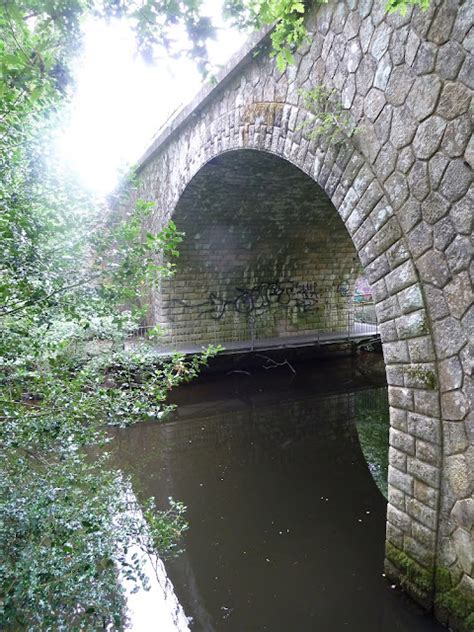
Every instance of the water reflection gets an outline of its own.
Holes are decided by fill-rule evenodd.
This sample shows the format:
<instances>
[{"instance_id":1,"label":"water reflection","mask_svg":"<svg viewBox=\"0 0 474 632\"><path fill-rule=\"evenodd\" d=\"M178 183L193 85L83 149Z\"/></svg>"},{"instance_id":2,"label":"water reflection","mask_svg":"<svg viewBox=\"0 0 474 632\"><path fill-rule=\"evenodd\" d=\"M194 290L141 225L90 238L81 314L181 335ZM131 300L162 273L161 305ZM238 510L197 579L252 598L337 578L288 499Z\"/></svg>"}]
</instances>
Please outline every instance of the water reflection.
<instances>
[{"instance_id":1,"label":"water reflection","mask_svg":"<svg viewBox=\"0 0 474 632\"><path fill-rule=\"evenodd\" d=\"M442 629L382 578L386 501L375 485L364 455L381 483L383 477L382 436L386 436L386 420L380 433L374 433L377 415L371 414L371 401L380 405L386 393L382 374L366 369L375 364L375 355L365 362L341 361L297 366L296 376L286 369L210 376L176 391L174 398L179 407L173 419L165 424L146 424L117 432L118 459L123 469L134 474L138 491L165 500L170 494L188 505L189 528L182 557L166 566L187 616L193 617L193 631L269 632L354 630L364 632L413 632ZM375 435L377 450L370 444Z\"/></svg>"},{"instance_id":2,"label":"water reflection","mask_svg":"<svg viewBox=\"0 0 474 632\"><path fill-rule=\"evenodd\" d=\"M369 389L355 393L355 421L361 448L370 471L379 489L387 499L388 493L388 453L389 431L389 409L387 388Z\"/></svg>"}]
</instances>

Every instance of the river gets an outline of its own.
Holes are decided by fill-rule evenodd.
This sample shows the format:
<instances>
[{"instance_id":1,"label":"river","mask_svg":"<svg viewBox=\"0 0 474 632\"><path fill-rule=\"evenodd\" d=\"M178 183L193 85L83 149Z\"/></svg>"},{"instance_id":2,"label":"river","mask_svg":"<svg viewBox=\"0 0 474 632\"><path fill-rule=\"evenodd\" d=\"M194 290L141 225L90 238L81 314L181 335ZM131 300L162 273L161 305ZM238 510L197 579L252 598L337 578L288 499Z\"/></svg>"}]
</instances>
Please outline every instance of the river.
<instances>
[{"instance_id":1,"label":"river","mask_svg":"<svg viewBox=\"0 0 474 632\"><path fill-rule=\"evenodd\" d=\"M378 353L367 353L357 357L211 374L173 391L172 400L178 407L166 423L145 423L116 431L115 454L122 469L132 476L137 495L155 496L163 508L169 495L186 503L189 527L180 556L165 567L194 632L382 632L424 632L444 629L383 576L388 436L388 405L383 363Z\"/></svg>"}]
</instances>

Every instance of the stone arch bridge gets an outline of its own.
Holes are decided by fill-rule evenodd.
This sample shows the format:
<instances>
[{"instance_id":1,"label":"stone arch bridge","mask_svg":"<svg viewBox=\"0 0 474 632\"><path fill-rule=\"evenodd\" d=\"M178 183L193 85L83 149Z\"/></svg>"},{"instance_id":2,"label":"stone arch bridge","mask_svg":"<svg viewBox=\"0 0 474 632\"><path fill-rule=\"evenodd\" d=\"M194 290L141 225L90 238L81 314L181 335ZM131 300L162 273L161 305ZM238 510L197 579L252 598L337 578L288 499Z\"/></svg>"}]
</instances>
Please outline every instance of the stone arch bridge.
<instances>
[{"instance_id":1,"label":"stone arch bridge","mask_svg":"<svg viewBox=\"0 0 474 632\"><path fill-rule=\"evenodd\" d=\"M468 0L431 0L429 10L412 9L405 15L387 15L381 0L330 0L329 4L313 7L306 20L311 39L296 52L296 63L280 73L269 54L268 34L256 34L222 72L217 84L204 89L194 101L167 124L139 162L139 186L134 195L157 202L148 227L157 230L171 218L186 234L176 275L152 298L151 324L162 323L173 342L238 341L244 324L253 326L253 337L305 335L325 327L337 327L362 267L370 284L385 358L391 410L389 493L386 540L386 571L446 623L458 629L474 630L474 498L474 435L472 373L473 308L471 239L473 214L472 168L474 160L472 121L474 4ZM315 115L304 96L319 85L332 92L328 109L336 114L346 112L355 134L343 133L337 142L315 132Z\"/></svg>"}]
</instances>

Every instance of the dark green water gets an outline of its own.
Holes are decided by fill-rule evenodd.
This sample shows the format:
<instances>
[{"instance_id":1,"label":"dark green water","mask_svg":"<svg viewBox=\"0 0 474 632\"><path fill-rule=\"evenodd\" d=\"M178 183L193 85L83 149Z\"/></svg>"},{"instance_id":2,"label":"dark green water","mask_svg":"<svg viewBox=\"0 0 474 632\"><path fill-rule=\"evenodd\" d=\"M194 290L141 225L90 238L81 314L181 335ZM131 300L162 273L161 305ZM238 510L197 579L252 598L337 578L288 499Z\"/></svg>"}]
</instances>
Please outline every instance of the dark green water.
<instances>
[{"instance_id":1,"label":"dark green water","mask_svg":"<svg viewBox=\"0 0 474 632\"><path fill-rule=\"evenodd\" d=\"M117 432L117 458L123 469L134 475L138 492L165 501L169 495L181 500L188 506L189 528L182 557L166 565L176 592L194 631L271 632L336 632L348 630L360 632L424 632L444 629L383 578L385 498L388 436L388 408L382 361L375 353L354 359L295 365L296 375L286 367L207 376L172 393L179 409L166 424L149 423Z\"/></svg>"}]
</instances>

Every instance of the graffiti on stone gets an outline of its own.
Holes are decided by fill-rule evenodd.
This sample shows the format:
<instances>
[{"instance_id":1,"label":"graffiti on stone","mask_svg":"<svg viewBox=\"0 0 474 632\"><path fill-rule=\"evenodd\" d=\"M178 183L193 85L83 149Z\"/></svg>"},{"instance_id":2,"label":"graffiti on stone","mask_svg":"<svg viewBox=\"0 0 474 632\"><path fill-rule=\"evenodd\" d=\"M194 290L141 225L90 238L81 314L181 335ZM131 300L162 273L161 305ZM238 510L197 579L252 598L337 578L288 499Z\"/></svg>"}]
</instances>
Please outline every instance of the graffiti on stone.
<instances>
[{"instance_id":1,"label":"graffiti on stone","mask_svg":"<svg viewBox=\"0 0 474 632\"><path fill-rule=\"evenodd\" d=\"M215 320L221 320L230 310L254 320L272 309L293 309L305 313L318 307L320 296L313 283L304 283L289 281L272 281L270 282L263 282L249 288L236 287L232 297L226 298L214 292L210 292L206 301L194 305L184 301L178 301L186 307L198 310L200 317L208 315Z\"/></svg>"}]
</instances>

